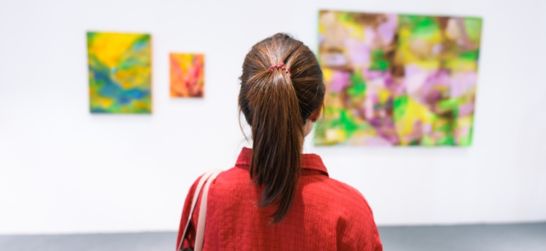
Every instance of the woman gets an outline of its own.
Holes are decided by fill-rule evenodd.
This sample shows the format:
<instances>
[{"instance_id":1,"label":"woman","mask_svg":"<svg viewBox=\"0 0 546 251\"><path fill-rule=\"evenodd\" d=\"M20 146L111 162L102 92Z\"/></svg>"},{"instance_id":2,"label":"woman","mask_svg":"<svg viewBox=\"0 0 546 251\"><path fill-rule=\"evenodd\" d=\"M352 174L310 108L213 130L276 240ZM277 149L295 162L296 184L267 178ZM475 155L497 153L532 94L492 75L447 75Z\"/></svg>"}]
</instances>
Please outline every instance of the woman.
<instances>
[{"instance_id":1,"label":"woman","mask_svg":"<svg viewBox=\"0 0 546 251\"><path fill-rule=\"evenodd\" d=\"M328 177L328 173L320 157L313 154L302 154L303 141L321 112L325 90L320 67L313 53L301 42L285 34L277 34L254 45L244 60L238 105L252 129L253 149L243 148L234 167L220 174L209 190L203 250L383 250L371 210L364 198L356 189ZM193 247L195 229L190 229L189 235L183 240L181 236L188 218L192 195L197 186L195 182L187 195L176 246L182 241L184 247ZM192 215L192 226L196 226L197 214Z\"/></svg>"}]
</instances>

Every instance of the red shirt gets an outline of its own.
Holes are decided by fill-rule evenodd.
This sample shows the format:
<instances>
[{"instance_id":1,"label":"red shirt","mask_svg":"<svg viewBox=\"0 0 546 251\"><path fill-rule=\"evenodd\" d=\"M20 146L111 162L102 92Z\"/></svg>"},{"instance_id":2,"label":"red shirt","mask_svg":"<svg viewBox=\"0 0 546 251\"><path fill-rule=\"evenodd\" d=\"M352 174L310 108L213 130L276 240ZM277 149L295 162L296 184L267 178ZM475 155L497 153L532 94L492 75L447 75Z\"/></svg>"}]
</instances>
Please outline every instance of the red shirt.
<instances>
[{"instance_id":1,"label":"red shirt","mask_svg":"<svg viewBox=\"0 0 546 251\"><path fill-rule=\"evenodd\" d=\"M206 224L203 250L367 250L381 251L382 246L371 209L362 195L355 188L330 178L321 158L314 154L303 154L301 158L302 173L301 173L291 207L286 215L280 222L275 224L271 222L271 216L274 211L274 206L263 208L259 207L260 189L250 178L249 165L252 155L252 149L243 148L234 167L220 174L209 189ZM191 200L197 181L192 186L187 196L182 214L177 243L178 247L189 212ZM193 247L195 229L191 229L189 236L184 242L184 247ZM198 207L192 218L192 225L196 227Z\"/></svg>"}]
</instances>

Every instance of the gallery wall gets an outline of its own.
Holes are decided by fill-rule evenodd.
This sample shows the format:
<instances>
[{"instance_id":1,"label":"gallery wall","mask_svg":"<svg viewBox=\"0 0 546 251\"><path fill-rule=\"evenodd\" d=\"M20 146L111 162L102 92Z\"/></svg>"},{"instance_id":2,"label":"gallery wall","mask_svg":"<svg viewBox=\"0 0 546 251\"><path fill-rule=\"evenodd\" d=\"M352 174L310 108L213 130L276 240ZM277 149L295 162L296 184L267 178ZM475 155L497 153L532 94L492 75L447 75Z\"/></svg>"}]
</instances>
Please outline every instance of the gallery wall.
<instances>
[{"instance_id":1,"label":"gallery wall","mask_svg":"<svg viewBox=\"0 0 546 251\"><path fill-rule=\"evenodd\" d=\"M0 233L35 233L176 230L184 197L192 181L206 169L231 167L244 140L239 127L236 100L243 57L253 43L278 31L288 32L317 50L317 18L319 9L447 15L480 16L484 19L473 146L465 148L428 148L316 147L306 141L306 151L320 153L332 176L356 187L364 194L374 210L377 223L384 225L486 223L546 220L546 113L546 86L544 79L546 51L546 2L539 0L513 0L497 1L475 0L441 1L430 0L274 1L200 1L178 0L148 1L141 0L45 1L2 1L0 15ZM89 113L86 34L90 30L105 31L148 32L152 34L153 58L153 113L149 115L93 115ZM168 52L200 52L206 55L205 99L173 99L169 97Z\"/></svg>"}]
</instances>

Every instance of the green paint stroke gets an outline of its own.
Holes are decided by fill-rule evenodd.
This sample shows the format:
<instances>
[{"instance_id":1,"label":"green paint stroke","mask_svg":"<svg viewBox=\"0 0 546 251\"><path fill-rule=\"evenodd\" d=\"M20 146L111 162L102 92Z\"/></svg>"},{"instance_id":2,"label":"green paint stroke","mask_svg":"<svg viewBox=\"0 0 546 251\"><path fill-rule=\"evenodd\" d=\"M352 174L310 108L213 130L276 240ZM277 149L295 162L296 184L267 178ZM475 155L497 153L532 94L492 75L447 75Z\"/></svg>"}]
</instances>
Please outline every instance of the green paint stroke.
<instances>
[{"instance_id":1,"label":"green paint stroke","mask_svg":"<svg viewBox=\"0 0 546 251\"><path fill-rule=\"evenodd\" d=\"M371 56L372 58L371 63L370 70L374 70L384 72L388 70L390 65L388 60L386 59L385 54L383 50L378 49L373 51L372 52Z\"/></svg>"},{"instance_id":2,"label":"green paint stroke","mask_svg":"<svg viewBox=\"0 0 546 251\"><path fill-rule=\"evenodd\" d=\"M347 90L347 93L353 98L364 97L366 93L366 83L364 79L361 74L362 73L356 73L352 74L350 78L351 84Z\"/></svg>"}]
</instances>

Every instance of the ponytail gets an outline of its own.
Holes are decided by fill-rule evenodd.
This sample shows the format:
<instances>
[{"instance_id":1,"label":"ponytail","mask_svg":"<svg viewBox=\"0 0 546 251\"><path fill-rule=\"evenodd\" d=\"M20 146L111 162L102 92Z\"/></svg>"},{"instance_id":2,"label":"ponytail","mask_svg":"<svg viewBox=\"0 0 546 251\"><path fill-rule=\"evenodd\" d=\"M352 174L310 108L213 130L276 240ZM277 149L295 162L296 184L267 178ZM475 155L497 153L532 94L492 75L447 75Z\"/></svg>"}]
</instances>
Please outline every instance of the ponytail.
<instances>
[{"instance_id":1,"label":"ponytail","mask_svg":"<svg viewBox=\"0 0 546 251\"><path fill-rule=\"evenodd\" d=\"M249 105L254 108L251 121L253 140L253 154L250 169L251 176L258 185L264 185L260 205L265 206L278 201L278 208L273 217L274 222L279 221L289 209L295 188L300 168L299 164L303 137L303 123L300 115L297 96L288 75L279 71L273 71L269 77L270 81L261 81L262 86L257 86L249 92Z\"/></svg>"},{"instance_id":2,"label":"ponytail","mask_svg":"<svg viewBox=\"0 0 546 251\"><path fill-rule=\"evenodd\" d=\"M295 192L300 170L300 156L302 149L304 134L303 127L308 116L321 105L324 94L324 86L322 82L322 74L314 56L306 46L284 34L278 34L255 45L248 54L243 65L243 71L239 103L240 107L252 129L253 153L250 169L250 176L256 184L263 188L259 205L263 207L273 204L277 205L277 209L272 216L274 222L279 222L288 212Z\"/></svg>"}]
</instances>

